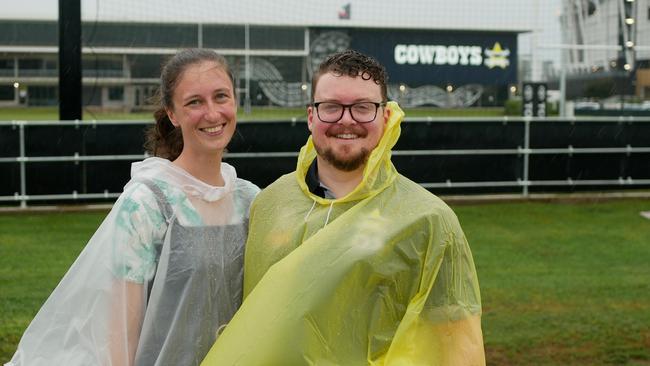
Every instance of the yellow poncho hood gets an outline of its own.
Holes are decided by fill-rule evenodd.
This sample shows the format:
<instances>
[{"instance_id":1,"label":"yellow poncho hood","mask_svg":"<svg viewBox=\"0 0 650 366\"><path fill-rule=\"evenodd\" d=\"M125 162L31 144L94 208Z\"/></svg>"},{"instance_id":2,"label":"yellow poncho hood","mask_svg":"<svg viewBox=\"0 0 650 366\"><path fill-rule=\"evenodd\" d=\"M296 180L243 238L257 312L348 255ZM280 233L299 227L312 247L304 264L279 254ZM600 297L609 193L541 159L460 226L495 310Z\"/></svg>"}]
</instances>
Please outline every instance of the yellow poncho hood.
<instances>
[{"instance_id":1,"label":"yellow poncho hood","mask_svg":"<svg viewBox=\"0 0 650 366\"><path fill-rule=\"evenodd\" d=\"M391 149L398 140L403 113L396 103L388 103L391 113L382 139L369 157L362 182L347 196L333 200L317 197L309 192L304 180L308 168L316 155L311 138L301 150L296 172L283 176L258 195L251 209L249 232L245 258L244 303L217 341L202 364L209 365L484 365L480 318L480 298L474 265L467 242L455 215L441 200L397 172L390 160Z\"/></svg>"},{"instance_id":2,"label":"yellow poncho hood","mask_svg":"<svg viewBox=\"0 0 650 366\"><path fill-rule=\"evenodd\" d=\"M364 169L362 182L351 192L344 197L334 200L338 203L348 202L363 199L378 193L393 183L398 174L390 159L391 157L391 150L397 142L401 131L400 125L405 114L395 102L388 102L386 107L391 110L390 116L386 123L382 137L371 153ZM333 200L322 198L310 192L305 181L305 177L309 168L317 154L313 142L311 135L305 145L301 148L298 160L296 172L295 176L298 184L304 193L317 203L329 205Z\"/></svg>"}]
</instances>

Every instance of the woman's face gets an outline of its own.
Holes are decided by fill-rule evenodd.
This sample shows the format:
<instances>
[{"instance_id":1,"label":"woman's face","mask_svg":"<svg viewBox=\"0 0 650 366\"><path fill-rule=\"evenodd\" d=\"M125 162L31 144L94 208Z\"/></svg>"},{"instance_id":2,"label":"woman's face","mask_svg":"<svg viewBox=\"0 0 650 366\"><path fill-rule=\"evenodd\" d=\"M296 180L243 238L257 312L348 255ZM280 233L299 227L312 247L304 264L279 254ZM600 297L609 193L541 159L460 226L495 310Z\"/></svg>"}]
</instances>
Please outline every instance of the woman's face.
<instances>
[{"instance_id":1,"label":"woman's face","mask_svg":"<svg viewBox=\"0 0 650 366\"><path fill-rule=\"evenodd\" d=\"M228 75L219 64L212 61L203 61L189 66L180 76L172 96L172 107L167 109L167 113L174 126L181 128L183 137L183 153L193 156L221 156L233 135L235 130L237 105L232 83Z\"/></svg>"}]
</instances>

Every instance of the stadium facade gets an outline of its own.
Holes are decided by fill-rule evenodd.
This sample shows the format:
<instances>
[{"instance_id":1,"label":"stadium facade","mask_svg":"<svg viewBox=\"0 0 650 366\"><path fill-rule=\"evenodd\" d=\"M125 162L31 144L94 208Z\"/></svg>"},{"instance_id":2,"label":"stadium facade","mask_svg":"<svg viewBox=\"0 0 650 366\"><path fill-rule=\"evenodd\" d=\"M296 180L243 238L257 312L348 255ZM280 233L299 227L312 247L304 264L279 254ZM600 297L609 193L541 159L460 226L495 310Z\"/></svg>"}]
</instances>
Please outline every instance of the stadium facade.
<instances>
[{"instance_id":1,"label":"stadium facade","mask_svg":"<svg viewBox=\"0 0 650 366\"><path fill-rule=\"evenodd\" d=\"M304 106L309 100L309 82L313 68L328 54L350 47L374 56L387 67L390 76L389 97L407 105L466 106L476 104L498 104L507 98L511 86L517 84L517 34L529 31L516 1L505 1L511 16L492 7L463 14L463 6L451 7L439 1L416 1L413 7L393 9L399 16L386 7L379 15L375 3L370 1L339 4L311 4L311 8L293 11L300 2L285 1L275 4L273 12L252 1L230 2L227 15L217 11L220 1L215 2L202 12L167 8L164 13L152 14L135 7L134 11L125 13L112 0L100 10L87 1L82 1L82 44L83 102L85 106L131 110L145 107L157 88L160 64L180 48L197 47L213 49L227 57L232 65L242 102L257 105ZM29 106L58 104L58 24L56 19L0 19L0 105ZM166 4L188 5L188 0ZM378 15L387 20L380 23Z\"/></svg>"},{"instance_id":2,"label":"stadium facade","mask_svg":"<svg viewBox=\"0 0 650 366\"><path fill-rule=\"evenodd\" d=\"M566 0L564 3L562 25L564 38L563 43L573 47L567 47L566 69L574 81L573 85L585 88L600 86L606 88L616 88L618 93L633 95L642 99L650 99L650 0ZM574 90L573 93L581 93L585 90Z\"/></svg>"}]
</instances>

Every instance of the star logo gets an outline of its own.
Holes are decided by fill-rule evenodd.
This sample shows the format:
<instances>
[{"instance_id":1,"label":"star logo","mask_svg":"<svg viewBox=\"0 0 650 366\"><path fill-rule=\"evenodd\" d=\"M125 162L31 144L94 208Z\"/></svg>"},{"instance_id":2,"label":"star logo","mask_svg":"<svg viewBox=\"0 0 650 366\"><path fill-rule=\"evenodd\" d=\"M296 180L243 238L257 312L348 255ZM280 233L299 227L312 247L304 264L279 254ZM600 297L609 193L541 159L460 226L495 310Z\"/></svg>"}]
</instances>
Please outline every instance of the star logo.
<instances>
[{"instance_id":1,"label":"star logo","mask_svg":"<svg viewBox=\"0 0 650 366\"><path fill-rule=\"evenodd\" d=\"M509 66L510 62L509 61L510 49L503 49L499 42L496 42L492 49L486 48L484 51L486 57L484 63L484 65L491 69L497 67L504 69Z\"/></svg>"}]
</instances>

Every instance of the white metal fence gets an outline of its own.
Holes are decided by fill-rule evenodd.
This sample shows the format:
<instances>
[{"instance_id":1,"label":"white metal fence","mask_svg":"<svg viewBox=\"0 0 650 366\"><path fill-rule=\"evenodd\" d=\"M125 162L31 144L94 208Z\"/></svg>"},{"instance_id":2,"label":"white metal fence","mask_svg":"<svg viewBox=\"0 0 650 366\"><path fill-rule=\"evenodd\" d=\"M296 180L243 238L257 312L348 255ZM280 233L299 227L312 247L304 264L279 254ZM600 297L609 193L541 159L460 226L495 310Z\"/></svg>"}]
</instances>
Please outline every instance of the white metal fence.
<instances>
[{"instance_id":1,"label":"white metal fence","mask_svg":"<svg viewBox=\"0 0 650 366\"><path fill-rule=\"evenodd\" d=\"M531 123L548 121L571 124L601 122L616 124L650 124L650 118L630 117L578 117L569 119L563 118L535 118L501 117L492 118L408 118L405 123L421 123L434 124L441 121L458 123L471 122L494 122L523 124L524 130L523 138L518 145L511 148L440 149L412 150L394 150L393 156L466 156L515 155L523 159L521 179L498 181L467 181L419 182L423 187L432 189L453 188L516 187L524 197L529 195L529 187L550 187L605 186L611 189L650 186L650 159L647 160L647 169L644 177L620 176L609 179L573 179L569 177L562 180L530 180L530 158L535 155L585 155L622 154L626 155L650 153L650 135L641 138L645 146L632 146L628 144L623 146L575 147L570 145L560 148L531 148ZM26 151L26 143L25 132L26 128L36 128L44 126L66 126L72 128L113 125L146 125L152 123L147 121L60 121L38 122L16 121L4 122L0 121L0 127L18 129L19 149L18 155L0 157L0 164L18 164L20 172L20 188L12 195L0 196L0 202L19 202L22 207L26 207L29 201L67 201L116 198L122 192L111 192L79 193L75 191L65 194L46 194L32 195L27 192L27 179L26 168L27 164L53 162L70 162L74 163L108 161L137 161L146 158L147 154L85 155L78 153L67 156L27 156ZM280 152L263 152L230 152L226 157L239 159L297 157L298 151ZM1 179L0 184L7 184L7 179Z\"/></svg>"}]
</instances>

